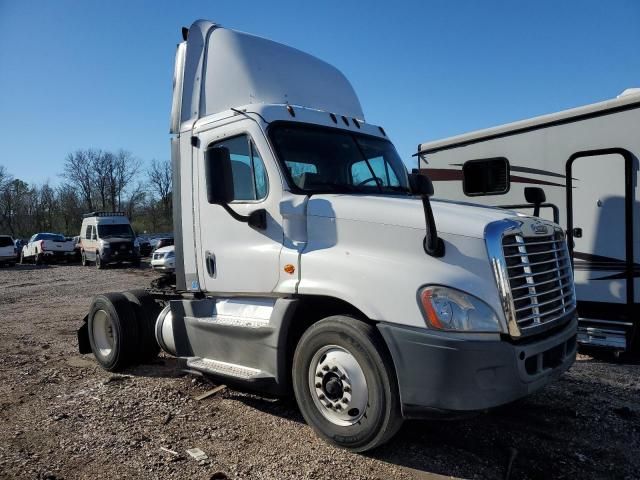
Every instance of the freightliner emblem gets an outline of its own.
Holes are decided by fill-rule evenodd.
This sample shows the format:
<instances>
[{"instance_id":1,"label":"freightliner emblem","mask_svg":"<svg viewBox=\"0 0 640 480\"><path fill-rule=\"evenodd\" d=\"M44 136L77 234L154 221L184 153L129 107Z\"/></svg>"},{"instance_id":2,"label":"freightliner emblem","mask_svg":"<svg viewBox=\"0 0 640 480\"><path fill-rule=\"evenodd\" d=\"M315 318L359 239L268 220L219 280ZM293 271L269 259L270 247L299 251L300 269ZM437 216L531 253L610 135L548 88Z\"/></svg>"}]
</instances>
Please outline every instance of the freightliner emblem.
<instances>
[{"instance_id":1,"label":"freightliner emblem","mask_svg":"<svg viewBox=\"0 0 640 480\"><path fill-rule=\"evenodd\" d=\"M540 223L536 223L531 226L531 227L534 233L537 234L547 234L549 230L549 228L545 225Z\"/></svg>"}]
</instances>

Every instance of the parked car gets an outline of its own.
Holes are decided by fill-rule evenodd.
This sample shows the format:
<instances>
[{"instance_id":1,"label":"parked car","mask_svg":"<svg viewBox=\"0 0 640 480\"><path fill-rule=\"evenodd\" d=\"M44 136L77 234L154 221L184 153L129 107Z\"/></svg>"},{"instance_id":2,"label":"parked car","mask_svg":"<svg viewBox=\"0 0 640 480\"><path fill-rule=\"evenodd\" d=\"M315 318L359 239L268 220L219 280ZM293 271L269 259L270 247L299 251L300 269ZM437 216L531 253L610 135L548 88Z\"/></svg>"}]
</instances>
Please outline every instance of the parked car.
<instances>
[{"instance_id":1,"label":"parked car","mask_svg":"<svg viewBox=\"0 0 640 480\"><path fill-rule=\"evenodd\" d=\"M154 252L164 247L174 245L174 238L172 237L165 237L157 240L154 246Z\"/></svg>"},{"instance_id":2,"label":"parked car","mask_svg":"<svg viewBox=\"0 0 640 480\"><path fill-rule=\"evenodd\" d=\"M16 258L15 247L14 241L12 237L7 235L0 235L0 265L15 266L16 262Z\"/></svg>"},{"instance_id":3,"label":"parked car","mask_svg":"<svg viewBox=\"0 0 640 480\"><path fill-rule=\"evenodd\" d=\"M153 269L158 271L170 273L175 271L175 247L172 245L169 246L161 247L154 252L152 256L151 265Z\"/></svg>"},{"instance_id":4,"label":"parked car","mask_svg":"<svg viewBox=\"0 0 640 480\"><path fill-rule=\"evenodd\" d=\"M28 242L22 239L16 239L14 240L16 261L18 262L20 259L21 254L23 246Z\"/></svg>"},{"instance_id":5,"label":"parked car","mask_svg":"<svg viewBox=\"0 0 640 480\"><path fill-rule=\"evenodd\" d=\"M87 266L91 260L96 266L99 270L111 263L131 262L135 266L139 266L140 260L139 243L127 217L122 212L92 212L84 215L80 234L81 256L82 265Z\"/></svg>"},{"instance_id":6,"label":"parked car","mask_svg":"<svg viewBox=\"0 0 640 480\"><path fill-rule=\"evenodd\" d=\"M45 261L66 259L65 260L72 259L74 254L73 243L66 240L64 236L60 234L50 233L37 233L32 236L27 244L23 246L20 261L20 263L25 263L25 261L32 261L37 265Z\"/></svg>"},{"instance_id":7,"label":"parked car","mask_svg":"<svg viewBox=\"0 0 640 480\"><path fill-rule=\"evenodd\" d=\"M80 236L74 236L71 240L74 246L74 259L80 262L81 258L81 251Z\"/></svg>"},{"instance_id":8,"label":"parked car","mask_svg":"<svg viewBox=\"0 0 640 480\"><path fill-rule=\"evenodd\" d=\"M153 249L150 240L145 237L138 237L139 246L140 250L140 256L142 257L146 257L150 255Z\"/></svg>"}]
</instances>

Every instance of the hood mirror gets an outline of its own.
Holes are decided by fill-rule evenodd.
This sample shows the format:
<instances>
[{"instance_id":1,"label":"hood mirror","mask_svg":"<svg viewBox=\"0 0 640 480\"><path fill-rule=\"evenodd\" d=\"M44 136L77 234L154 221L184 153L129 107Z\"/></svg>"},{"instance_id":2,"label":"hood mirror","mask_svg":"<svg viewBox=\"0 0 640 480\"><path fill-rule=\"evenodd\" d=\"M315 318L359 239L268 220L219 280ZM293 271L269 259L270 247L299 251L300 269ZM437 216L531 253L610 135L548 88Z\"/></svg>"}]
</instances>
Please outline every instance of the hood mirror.
<instances>
[{"instance_id":1,"label":"hood mirror","mask_svg":"<svg viewBox=\"0 0 640 480\"><path fill-rule=\"evenodd\" d=\"M534 211L533 215L539 218L541 204L546 203L546 197L545 193L543 189L539 187L525 187L524 192L525 200L529 203L534 205Z\"/></svg>"},{"instance_id":2,"label":"hood mirror","mask_svg":"<svg viewBox=\"0 0 640 480\"><path fill-rule=\"evenodd\" d=\"M414 170L409 176L409 183L411 191L414 195L419 195L422 201L425 216L426 234L423 244L424 249L427 254L434 257L440 257L444 256L445 250L445 246L443 240L437 236L437 230L430 202L430 198L434 193L433 184L429 178L418 170Z\"/></svg>"}]
</instances>

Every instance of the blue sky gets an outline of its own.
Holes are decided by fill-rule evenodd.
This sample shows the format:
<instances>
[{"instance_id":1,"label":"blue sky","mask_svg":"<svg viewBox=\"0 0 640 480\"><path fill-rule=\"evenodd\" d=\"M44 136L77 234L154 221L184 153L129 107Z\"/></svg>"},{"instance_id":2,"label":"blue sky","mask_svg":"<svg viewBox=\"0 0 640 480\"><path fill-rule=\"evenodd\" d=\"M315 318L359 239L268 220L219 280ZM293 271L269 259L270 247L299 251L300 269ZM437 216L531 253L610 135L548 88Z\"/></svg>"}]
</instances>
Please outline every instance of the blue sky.
<instances>
[{"instance_id":1,"label":"blue sky","mask_svg":"<svg viewBox=\"0 0 640 480\"><path fill-rule=\"evenodd\" d=\"M128 149L142 161L170 158L168 129L173 59L181 28L198 18L208 18L226 26L282 42L316 55L341 69L355 86L369 122L383 125L410 167L417 143L615 97L625 88L640 85L640 2L635 0L593 1L369 1L186 1L58 1L0 0L0 161L13 175L29 181L58 183L65 154L79 148Z\"/></svg>"}]
</instances>

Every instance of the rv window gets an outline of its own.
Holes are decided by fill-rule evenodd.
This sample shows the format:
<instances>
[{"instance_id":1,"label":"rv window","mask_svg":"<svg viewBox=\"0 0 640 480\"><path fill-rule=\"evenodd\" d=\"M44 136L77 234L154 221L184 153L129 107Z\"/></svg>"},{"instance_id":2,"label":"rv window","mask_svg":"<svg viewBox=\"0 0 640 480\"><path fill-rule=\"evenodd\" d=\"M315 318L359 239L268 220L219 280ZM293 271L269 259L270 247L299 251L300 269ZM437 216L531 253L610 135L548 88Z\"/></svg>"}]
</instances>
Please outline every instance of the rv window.
<instances>
[{"instance_id":1,"label":"rv window","mask_svg":"<svg viewBox=\"0 0 640 480\"><path fill-rule=\"evenodd\" d=\"M463 166L463 191L468 196L495 195L508 193L510 187L509 176L509 164L507 158L489 158L491 159L473 160L465 162Z\"/></svg>"}]
</instances>

